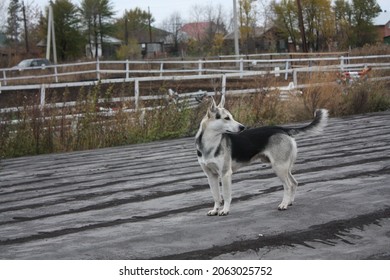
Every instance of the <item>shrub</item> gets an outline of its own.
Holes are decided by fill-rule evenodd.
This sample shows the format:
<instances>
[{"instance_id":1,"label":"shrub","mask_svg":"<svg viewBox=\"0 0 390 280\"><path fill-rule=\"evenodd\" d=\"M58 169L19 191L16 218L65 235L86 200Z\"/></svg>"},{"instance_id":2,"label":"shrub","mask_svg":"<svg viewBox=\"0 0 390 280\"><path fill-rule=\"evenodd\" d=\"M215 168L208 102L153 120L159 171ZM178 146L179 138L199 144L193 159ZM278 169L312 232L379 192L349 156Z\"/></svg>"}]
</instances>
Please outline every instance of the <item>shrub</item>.
<instances>
[{"instance_id":1,"label":"shrub","mask_svg":"<svg viewBox=\"0 0 390 280\"><path fill-rule=\"evenodd\" d=\"M390 92L388 89L388 85L384 82L374 82L364 81L366 82L357 83L353 84L345 93L343 97L342 109L344 110L345 115L353 114L357 114L370 112L377 111L382 111L386 110L390 108Z\"/></svg>"}]
</instances>

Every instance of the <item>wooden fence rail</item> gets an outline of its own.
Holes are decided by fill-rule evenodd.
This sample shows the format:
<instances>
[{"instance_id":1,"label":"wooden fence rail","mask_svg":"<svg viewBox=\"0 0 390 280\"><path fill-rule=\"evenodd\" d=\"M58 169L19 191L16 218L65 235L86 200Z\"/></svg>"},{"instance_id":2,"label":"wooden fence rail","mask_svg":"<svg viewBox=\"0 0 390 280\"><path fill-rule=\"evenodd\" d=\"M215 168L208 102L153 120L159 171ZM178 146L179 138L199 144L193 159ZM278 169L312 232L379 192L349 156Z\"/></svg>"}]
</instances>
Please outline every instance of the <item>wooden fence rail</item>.
<instances>
[{"instance_id":1,"label":"wooden fence rail","mask_svg":"<svg viewBox=\"0 0 390 280\"><path fill-rule=\"evenodd\" d=\"M50 66L55 69L54 74L22 77L27 80L38 79L45 77L54 78L57 82L53 83L38 83L27 85L7 85L8 82L20 81L21 77L7 78L5 73L11 69L0 69L4 76L0 80L0 93L8 91L20 91L31 90L39 92L39 106L49 108L72 107L76 106L76 101L46 104L46 91L50 89L73 88L91 86L99 84L115 84L126 83L133 84L134 92L132 96L117 98L112 98L108 101L112 103L125 101L133 103L135 109L128 109L128 111L138 110L141 101L167 98L166 92L148 95L141 94L140 84L151 82L182 81L213 80L220 80L221 93L237 94L254 93L260 90L248 88L239 90L227 89L227 80L270 75L283 76L287 86L275 86L266 90L277 89L282 92L290 92L304 88L310 85L299 83L298 76L318 72L327 72L358 71L367 66L375 70L390 70L390 54L381 56L339 57L277 59L239 59L184 61L147 61L148 65L160 65L156 67L152 67L148 70L132 70L134 65L145 66L145 62L137 61L100 61ZM211 95L215 93L200 90L198 91L174 93L177 99L189 101L190 106L195 106L194 97L205 95ZM87 81L58 82L61 78L68 75L79 76L92 73L96 75L95 79ZM97 69L62 73L57 69L69 67L80 67L93 66ZM23 106L15 107L0 106L0 114L15 112L24 110ZM373 79L390 79L389 71L385 71L385 75L376 77ZM119 78L103 77L108 74L123 75ZM167 67L163 65L182 65L178 68ZM121 69L114 69L113 65L119 65ZM115 112L100 112L104 114L115 114ZM102 103L106 100L100 99L97 103ZM149 110L154 109L146 107L141 110ZM216 64L222 66L217 69ZM287 81L290 75L292 79ZM213 68L207 66L212 64ZM249 64L252 68L248 70ZM238 62L239 66L234 65Z\"/></svg>"},{"instance_id":2,"label":"wooden fence rail","mask_svg":"<svg viewBox=\"0 0 390 280\"><path fill-rule=\"evenodd\" d=\"M201 60L183 61L132 61L128 60L124 61L97 61L55 65L42 67L36 67L27 69L9 68L0 69L0 90L14 90L6 86L59 83L70 82L74 83L87 82L92 80L113 79L120 78L126 81L137 77L198 75L201 76L211 74L239 73L243 75L248 72L259 71L279 71L285 74L286 80L288 74L293 73L295 69L300 69L301 73L311 71L313 67L329 67L335 70L343 71L362 64L369 66L385 64L390 62L390 55L377 55L375 56L363 56L349 57L341 56L337 57L331 56L327 57L293 58L261 59L247 57L247 59L242 58L238 59Z\"/></svg>"}]
</instances>

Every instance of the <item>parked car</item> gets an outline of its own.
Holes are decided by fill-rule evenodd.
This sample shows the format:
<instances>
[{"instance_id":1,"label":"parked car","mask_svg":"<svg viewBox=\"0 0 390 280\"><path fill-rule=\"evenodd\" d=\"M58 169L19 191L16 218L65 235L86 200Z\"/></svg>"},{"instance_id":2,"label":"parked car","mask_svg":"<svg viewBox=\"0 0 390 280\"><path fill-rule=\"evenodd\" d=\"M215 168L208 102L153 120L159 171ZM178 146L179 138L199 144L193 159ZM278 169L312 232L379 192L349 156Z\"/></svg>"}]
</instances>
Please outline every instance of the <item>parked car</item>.
<instances>
[{"instance_id":1,"label":"parked car","mask_svg":"<svg viewBox=\"0 0 390 280\"><path fill-rule=\"evenodd\" d=\"M41 69L45 69L47 65L48 66L52 64L51 63L48 59L42 58L32 58L34 59L29 59L23 60L20 62L15 66L13 68L21 70L32 68L40 67Z\"/></svg>"}]
</instances>

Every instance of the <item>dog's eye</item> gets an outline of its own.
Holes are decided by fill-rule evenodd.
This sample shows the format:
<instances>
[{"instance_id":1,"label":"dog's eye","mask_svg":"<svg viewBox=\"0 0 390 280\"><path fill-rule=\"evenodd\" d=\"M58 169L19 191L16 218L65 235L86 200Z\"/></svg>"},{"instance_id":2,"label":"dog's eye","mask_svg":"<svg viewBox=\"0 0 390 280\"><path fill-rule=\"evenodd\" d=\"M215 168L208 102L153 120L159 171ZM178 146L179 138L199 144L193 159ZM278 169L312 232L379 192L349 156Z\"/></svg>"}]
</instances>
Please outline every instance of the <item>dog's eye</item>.
<instances>
[{"instance_id":1,"label":"dog's eye","mask_svg":"<svg viewBox=\"0 0 390 280\"><path fill-rule=\"evenodd\" d=\"M230 117L228 116L224 118L224 119L229 121L230 119Z\"/></svg>"},{"instance_id":2,"label":"dog's eye","mask_svg":"<svg viewBox=\"0 0 390 280\"><path fill-rule=\"evenodd\" d=\"M221 116L218 112L216 115L216 119L220 119L221 117Z\"/></svg>"}]
</instances>

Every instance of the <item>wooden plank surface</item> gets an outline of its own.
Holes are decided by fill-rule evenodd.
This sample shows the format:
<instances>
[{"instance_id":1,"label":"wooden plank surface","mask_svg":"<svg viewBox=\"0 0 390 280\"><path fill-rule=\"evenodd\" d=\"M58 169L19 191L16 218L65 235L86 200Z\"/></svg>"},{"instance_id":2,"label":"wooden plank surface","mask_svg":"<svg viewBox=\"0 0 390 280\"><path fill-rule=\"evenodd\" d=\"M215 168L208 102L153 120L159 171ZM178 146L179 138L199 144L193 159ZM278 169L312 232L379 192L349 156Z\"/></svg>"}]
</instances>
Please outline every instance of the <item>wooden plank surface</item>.
<instances>
[{"instance_id":1,"label":"wooden plank surface","mask_svg":"<svg viewBox=\"0 0 390 280\"><path fill-rule=\"evenodd\" d=\"M213 205L206 178L197 162L193 138L189 138L88 151L0 160L0 259L263 259L390 259L390 112L373 114L331 119L324 133L319 136L298 138L298 158L293 172L299 183L295 205L285 211L278 211L277 206L282 198L282 185L267 164L255 163L233 174L233 201L230 215L225 217L207 217L206 213Z\"/></svg>"}]
</instances>

